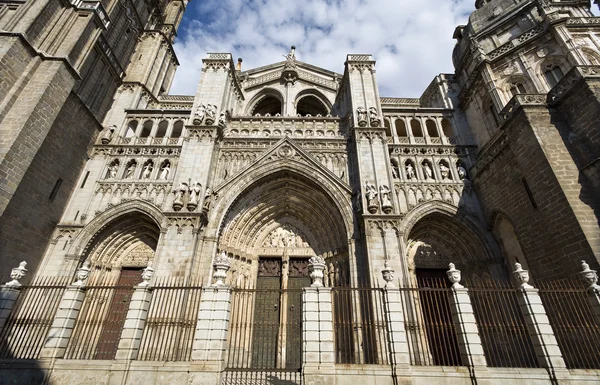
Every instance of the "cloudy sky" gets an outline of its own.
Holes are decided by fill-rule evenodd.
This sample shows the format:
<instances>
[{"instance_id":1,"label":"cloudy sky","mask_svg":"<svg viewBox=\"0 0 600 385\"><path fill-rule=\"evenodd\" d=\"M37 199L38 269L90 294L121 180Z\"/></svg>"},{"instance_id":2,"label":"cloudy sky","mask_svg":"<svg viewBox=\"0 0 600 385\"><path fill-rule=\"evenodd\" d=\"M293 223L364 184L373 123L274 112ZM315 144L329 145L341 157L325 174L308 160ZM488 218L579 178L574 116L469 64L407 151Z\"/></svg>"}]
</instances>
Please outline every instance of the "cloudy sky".
<instances>
[{"instance_id":1,"label":"cloudy sky","mask_svg":"<svg viewBox=\"0 0 600 385\"><path fill-rule=\"evenodd\" d=\"M244 70L280 61L292 45L297 46L297 59L343 74L345 57L349 53L372 53L377 61L377 73L381 96L419 97L437 73L452 72L451 53L454 43L452 36L455 26L466 23L469 15L474 9L474 0L191 0L183 20L175 45L180 65L171 90L171 94L194 94L199 77L202 60L208 52L231 52L235 60L239 57L243 58Z\"/></svg>"}]
</instances>

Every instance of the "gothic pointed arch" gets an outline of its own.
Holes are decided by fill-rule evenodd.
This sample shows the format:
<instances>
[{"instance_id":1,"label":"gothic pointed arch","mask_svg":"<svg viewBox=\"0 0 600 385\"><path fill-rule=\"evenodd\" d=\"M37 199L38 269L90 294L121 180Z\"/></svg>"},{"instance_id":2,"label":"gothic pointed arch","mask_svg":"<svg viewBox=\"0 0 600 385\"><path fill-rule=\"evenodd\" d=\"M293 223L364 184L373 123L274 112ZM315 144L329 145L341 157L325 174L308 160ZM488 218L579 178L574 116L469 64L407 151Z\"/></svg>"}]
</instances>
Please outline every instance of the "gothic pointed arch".
<instances>
[{"instance_id":1,"label":"gothic pointed arch","mask_svg":"<svg viewBox=\"0 0 600 385\"><path fill-rule=\"evenodd\" d=\"M294 103L296 107L297 114L303 116L316 116L318 115L325 116L330 113L332 106L328 99L318 91L313 89L311 89L302 91L297 95Z\"/></svg>"},{"instance_id":2,"label":"gothic pointed arch","mask_svg":"<svg viewBox=\"0 0 600 385\"><path fill-rule=\"evenodd\" d=\"M283 114L283 106L285 102L283 94L279 91L273 88L266 88L261 91L249 101L248 106L245 113L252 116L258 114L262 116L267 114L274 116L277 114Z\"/></svg>"}]
</instances>

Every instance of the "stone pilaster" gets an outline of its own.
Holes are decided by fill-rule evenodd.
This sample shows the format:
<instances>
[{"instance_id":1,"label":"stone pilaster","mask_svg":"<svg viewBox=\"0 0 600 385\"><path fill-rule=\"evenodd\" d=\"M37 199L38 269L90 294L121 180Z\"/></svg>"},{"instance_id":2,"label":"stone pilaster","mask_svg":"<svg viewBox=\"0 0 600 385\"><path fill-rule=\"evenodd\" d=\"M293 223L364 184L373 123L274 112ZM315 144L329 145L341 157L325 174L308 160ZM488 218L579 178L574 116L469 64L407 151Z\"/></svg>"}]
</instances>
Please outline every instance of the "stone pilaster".
<instances>
[{"instance_id":1,"label":"stone pilaster","mask_svg":"<svg viewBox=\"0 0 600 385\"><path fill-rule=\"evenodd\" d=\"M131 299L130 305L127 314L116 355L116 359L135 359L139 349L149 309L152 296L152 292L150 288L146 287L136 287Z\"/></svg>"},{"instance_id":2,"label":"stone pilaster","mask_svg":"<svg viewBox=\"0 0 600 385\"><path fill-rule=\"evenodd\" d=\"M40 354L40 358L60 358L64 357L65 351L73 331L74 325L85 297L85 290L78 286L70 286L65 290L50 330L46 339L46 342Z\"/></svg>"},{"instance_id":3,"label":"stone pilaster","mask_svg":"<svg viewBox=\"0 0 600 385\"><path fill-rule=\"evenodd\" d=\"M20 290L17 288L4 285L0 289L0 331L2 331L6 322L9 317L16 302L20 294Z\"/></svg>"},{"instance_id":4,"label":"stone pilaster","mask_svg":"<svg viewBox=\"0 0 600 385\"><path fill-rule=\"evenodd\" d=\"M384 288L384 303L388 328L389 345L391 349L392 364L396 366L406 366L410 364L410 357L406 332L405 328L402 301L402 294L399 289L391 288Z\"/></svg>"},{"instance_id":5,"label":"stone pilaster","mask_svg":"<svg viewBox=\"0 0 600 385\"><path fill-rule=\"evenodd\" d=\"M191 357L194 367L202 368L202 384L219 384L220 374L223 368L227 337L229 325L231 306L231 289L226 287L209 287L203 289L193 344Z\"/></svg>"},{"instance_id":6,"label":"stone pilaster","mask_svg":"<svg viewBox=\"0 0 600 385\"><path fill-rule=\"evenodd\" d=\"M540 296L537 289L532 287L520 287L518 299L521 311L527 324L528 332L533 344L536 355L541 367L553 369L567 369L545 310Z\"/></svg>"},{"instance_id":7,"label":"stone pilaster","mask_svg":"<svg viewBox=\"0 0 600 385\"><path fill-rule=\"evenodd\" d=\"M461 287L453 287L450 302L453 321L456 329L459 348L463 365L474 367L486 367L487 364L477 326L470 298L468 294L468 289Z\"/></svg>"},{"instance_id":8,"label":"stone pilaster","mask_svg":"<svg viewBox=\"0 0 600 385\"><path fill-rule=\"evenodd\" d=\"M330 384L334 383L335 375L335 358L334 345L333 322L332 294L330 288L318 287L308 287L303 289L303 370L306 384Z\"/></svg>"}]
</instances>

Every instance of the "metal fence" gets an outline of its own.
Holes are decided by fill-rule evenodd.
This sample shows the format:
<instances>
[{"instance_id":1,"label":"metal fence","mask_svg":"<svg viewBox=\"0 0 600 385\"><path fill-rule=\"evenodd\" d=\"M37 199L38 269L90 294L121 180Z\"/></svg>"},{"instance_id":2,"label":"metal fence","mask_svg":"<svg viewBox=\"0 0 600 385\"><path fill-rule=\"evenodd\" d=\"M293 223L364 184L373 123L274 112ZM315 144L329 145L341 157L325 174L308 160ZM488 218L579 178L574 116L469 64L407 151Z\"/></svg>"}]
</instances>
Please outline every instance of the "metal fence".
<instances>
[{"instance_id":1,"label":"metal fence","mask_svg":"<svg viewBox=\"0 0 600 385\"><path fill-rule=\"evenodd\" d=\"M198 314L202 290L202 286L197 282L187 282L186 280L177 278L169 279L164 278L156 282L152 289L152 297L143 335L141 341L137 359L147 361L188 361L191 357L191 351Z\"/></svg>"},{"instance_id":2,"label":"metal fence","mask_svg":"<svg viewBox=\"0 0 600 385\"><path fill-rule=\"evenodd\" d=\"M539 293L566 365L570 369L600 369L600 318L594 312L589 299L590 294L581 282L577 280L564 280L560 281L553 281L539 282Z\"/></svg>"},{"instance_id":3,"label":"metal fence","mask_svg":"<svg viewBox=\"0 0 600 385\"><path fill-rule=\"evenodd\" d=\"M332 289L334 330L334 346L336 363L349 364L389 364L389 352L388 333L385 320L383 294L383 290L370 288L340 288Z\"/></svg>"},{"instance_id":4,"label":"metal fence","mask_svg":"<svg viewBox=\"0 0 600 385\"><path fill-rule=\"evenodd\" d=\"M485 281L469 287L469 294L471 298L474 313L487 362L489 367L512 367L533 368L540 367L529 334L525 320L520 309L518 299L519 293L509 281Z\"/></svg>"},{"instance_id":5,"label":"metal fence","mask_svg":"<svg viewBox=\"0 0 600 385\"><path fill-rule=\"evenodd\" d=\"M31 359L37 359L43 347L67 283L67 278L42 277L30 285L21 287L19 297L0 334L0 358Z\"/></svg>"}]
</instances>

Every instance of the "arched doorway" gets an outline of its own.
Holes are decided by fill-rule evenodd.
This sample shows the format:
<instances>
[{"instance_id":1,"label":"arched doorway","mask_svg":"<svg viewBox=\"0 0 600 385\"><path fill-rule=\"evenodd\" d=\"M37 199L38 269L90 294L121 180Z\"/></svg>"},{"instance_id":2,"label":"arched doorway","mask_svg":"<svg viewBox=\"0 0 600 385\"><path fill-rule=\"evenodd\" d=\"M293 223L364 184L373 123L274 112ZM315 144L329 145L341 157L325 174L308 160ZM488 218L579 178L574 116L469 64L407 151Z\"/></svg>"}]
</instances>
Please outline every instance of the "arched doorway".
<instances>
[{"instance_id":1,"label":"arched doorway","mask_svg":"<svg viewBox=\"0 0 600 385\"><path fill-rule=\"evenodd\" d=\"M308 259L313 256L322 256L327 262L326 286L347 286L350 282L350 266L348 258L348 237L345 223L334 201L319 185L305 177L290 171L280 171L263 178L246 189L229 208L219 232L218 248L225 251L232 259L230 285L237 289L234 293L227 363L228 367L252 369L272 369L299 370L302 364L301 335L302 307L302 288L311 284L308 274Z\"/></svg>"},{"instance_id":2,"label":"arched doorway","mask_svg":"<svg viewBox=\"0 0 600 385\"><path fill-rule=\"evenodd\" d=\"M65 358L76 359L114 359L133 292L135 286L141 282L141 270L153 261L160 233L160 229L154 220L140 212L134 211L115 218L100 229L88 242L82 253L82 262L87 261L91 269L90 276L86 284L87 288L86 295L65 354Z\"/></svg>"}]
</instances>

